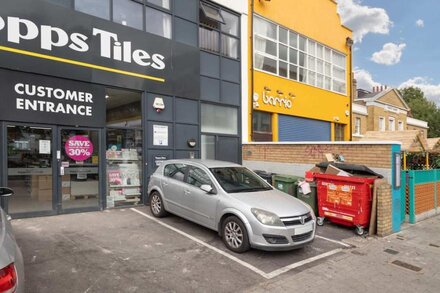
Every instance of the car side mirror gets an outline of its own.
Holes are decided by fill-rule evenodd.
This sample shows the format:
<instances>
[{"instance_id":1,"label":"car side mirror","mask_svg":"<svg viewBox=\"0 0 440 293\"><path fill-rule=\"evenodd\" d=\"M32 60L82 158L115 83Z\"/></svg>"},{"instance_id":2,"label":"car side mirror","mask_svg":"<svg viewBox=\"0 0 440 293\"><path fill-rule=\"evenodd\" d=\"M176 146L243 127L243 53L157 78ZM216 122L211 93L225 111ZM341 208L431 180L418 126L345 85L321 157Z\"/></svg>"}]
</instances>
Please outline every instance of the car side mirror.
<instances>
[{"instance_id":1,"label":"car side mirror","mask_svg":"<svg viewBox=\"0 0 440 293\"><path fill-rule=\"evenodd\" d=\"M209 194L213 194L214 193L213 190L212 186L205 184L203 185L201 185L200 188L202 190Z\"/></svg>"},{"instance_id":2,"label":"car side mirror","mask_svg":"<svg viewBox=\"0 0 440 293\"><path fill-rule=\"evenodd\" d=\"M12 189L4 187L0 187L0 196L3 197L8 197L13 195L14 193L14 191Z\"/></svg>"}]
</instances>

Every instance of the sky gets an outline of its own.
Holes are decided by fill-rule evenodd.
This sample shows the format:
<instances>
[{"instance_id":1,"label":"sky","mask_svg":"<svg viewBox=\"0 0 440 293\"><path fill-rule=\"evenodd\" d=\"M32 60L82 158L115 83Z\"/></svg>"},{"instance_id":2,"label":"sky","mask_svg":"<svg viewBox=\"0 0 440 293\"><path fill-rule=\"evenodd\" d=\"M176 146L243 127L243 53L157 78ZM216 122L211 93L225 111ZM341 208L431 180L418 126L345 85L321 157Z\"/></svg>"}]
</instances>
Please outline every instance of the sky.
<instances>
[{"instance_id":1,"label":"sky","mask_svg":"<svg viewBox=\"0 0 440 293\"><path fill-rule=\"evenodd\" d=\"M344 25L353 30L353 38L355 42L353 46L353 61L355 76L359 88L371 91L373 86L384 85L390 87L401 88L409 86L416 86L422 89L426 97L440 106L440 16L440 0L338 0L338 12Z\"/></svg>"}]
</instances>

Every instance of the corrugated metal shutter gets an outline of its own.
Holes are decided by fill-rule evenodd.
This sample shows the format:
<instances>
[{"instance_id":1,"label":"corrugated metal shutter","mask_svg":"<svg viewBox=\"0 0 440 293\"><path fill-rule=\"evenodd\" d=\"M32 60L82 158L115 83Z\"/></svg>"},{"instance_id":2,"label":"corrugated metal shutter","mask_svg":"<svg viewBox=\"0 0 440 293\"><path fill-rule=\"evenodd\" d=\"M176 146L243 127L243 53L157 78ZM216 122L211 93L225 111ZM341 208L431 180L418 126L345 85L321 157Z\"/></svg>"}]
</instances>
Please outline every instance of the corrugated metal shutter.
<instances>
[{"instance_id":1,"label":"corrugated metal shutter","mask_svg":"<svg viewBox=\"0 0 440 293\"><path fill-rule=\"evenodd\" d=\"M279 137L279 141L331 141L331 123L317 120L296 117L283 115L279 115L278 123Z\"/></svg>"}]
</instances>

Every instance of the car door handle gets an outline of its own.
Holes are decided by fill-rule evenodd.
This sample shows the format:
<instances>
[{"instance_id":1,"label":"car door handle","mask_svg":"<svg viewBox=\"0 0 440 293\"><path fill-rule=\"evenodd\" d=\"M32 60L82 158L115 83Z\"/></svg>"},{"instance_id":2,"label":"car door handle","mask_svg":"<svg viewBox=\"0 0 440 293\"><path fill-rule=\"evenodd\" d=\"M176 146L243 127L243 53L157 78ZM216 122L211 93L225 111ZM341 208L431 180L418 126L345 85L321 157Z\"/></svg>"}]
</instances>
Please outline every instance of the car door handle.
<instances>
[{"instance_id":1,"label":"car door handle","mask_svg":"<svg viewBox=\"0 0 440 293\"><path fill-rule=\"evenodd\" d=\"M184 190L185 195L189 195L191 192L188 190Z\"/></svg>"},{"instance_id":2,"label":"car door handle","mask_svg":"<svg viewBox=\"0 0 440 293\"><path fill-rule=\"evenodd\" d=\"M168 186L168 183L164 182L162 182L163 187L164 186Z\"/></svg>"}]
</instances>

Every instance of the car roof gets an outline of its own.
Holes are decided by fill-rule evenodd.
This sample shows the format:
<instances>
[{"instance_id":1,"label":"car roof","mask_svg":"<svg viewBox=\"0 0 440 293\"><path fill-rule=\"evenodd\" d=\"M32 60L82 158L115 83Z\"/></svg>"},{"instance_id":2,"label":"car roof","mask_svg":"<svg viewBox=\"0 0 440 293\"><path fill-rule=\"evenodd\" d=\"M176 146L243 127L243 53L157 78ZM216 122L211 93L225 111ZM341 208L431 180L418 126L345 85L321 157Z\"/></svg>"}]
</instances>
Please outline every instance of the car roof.
<instances>
[{"instance_id":1,"label":"car roof","mask_svg":"<svg viewBox=\"0 0 440 293\"><path fill-rule=\"evenodd\" d=\"M198 159L173 159L175 160L170 160L163 162L167 164L171 163L192 164L198 164L203 165L208 168L230 167L243 167L240 165L235 163L223 161L216 160Z\"/></svg>"}]
</instances>

